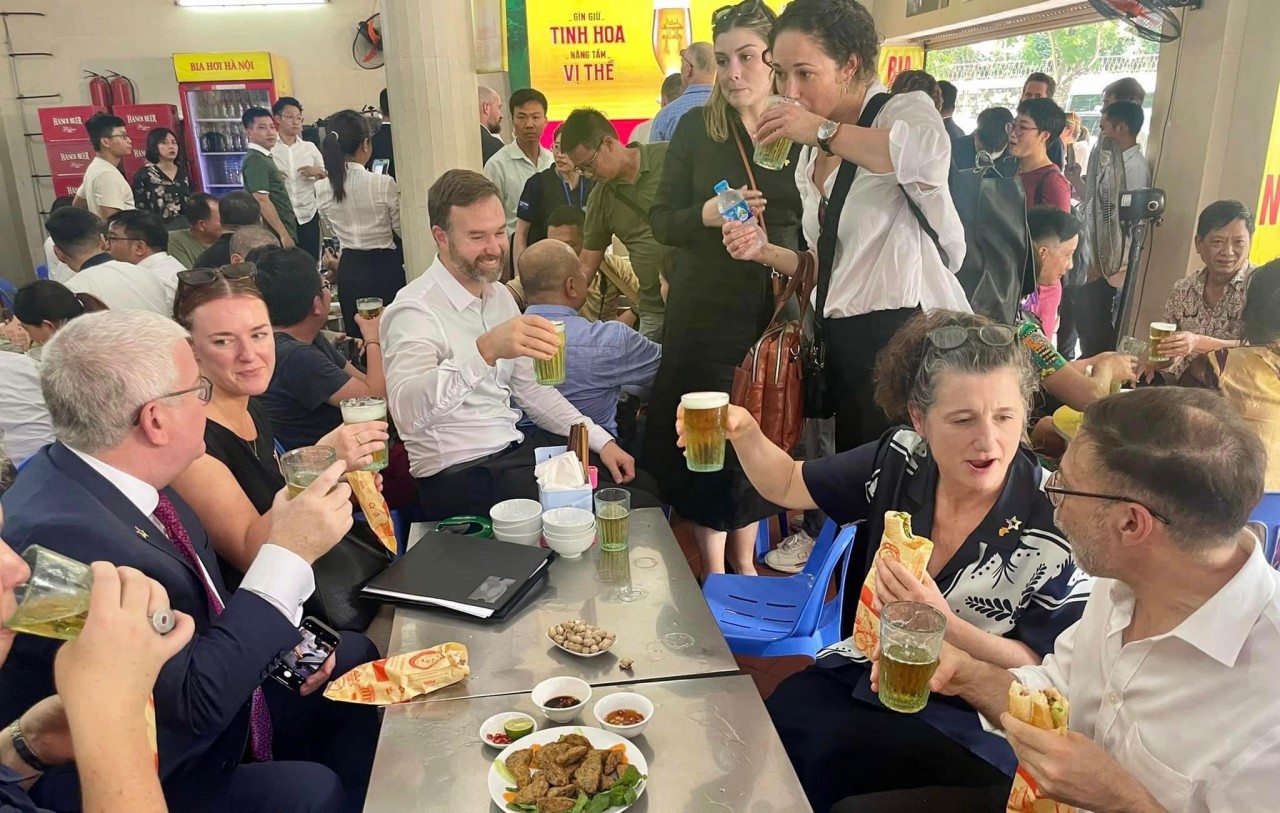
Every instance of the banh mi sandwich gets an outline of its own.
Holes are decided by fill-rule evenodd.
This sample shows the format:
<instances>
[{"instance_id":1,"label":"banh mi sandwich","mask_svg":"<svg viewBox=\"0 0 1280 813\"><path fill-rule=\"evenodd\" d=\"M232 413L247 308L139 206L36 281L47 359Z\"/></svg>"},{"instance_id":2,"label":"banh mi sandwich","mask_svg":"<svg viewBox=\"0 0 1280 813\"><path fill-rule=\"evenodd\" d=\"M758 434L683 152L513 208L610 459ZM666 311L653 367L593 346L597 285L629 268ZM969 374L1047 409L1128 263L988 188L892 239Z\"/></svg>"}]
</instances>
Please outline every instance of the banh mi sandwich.
<instances>
[{"instance_id":1,"label":"banh mi sandwich","mask_svg":"<svg viewBox=\"0 0 1280 813\"><path fill-rule=\"evenodd\" d=\"M922 579L931 556L934 545L930 539L913 534L911 527L911 514L899 511L889 511L885 513L881 543L876 555L879 558L892 558L898 560L916 579ZM874 567L868 571L861 590L855 615L854 644L868 658L877 647L879 640L879 614L874 610L876 595L875 571Z\"/></svg>"},{"instance_id":2,"label":"banh mi sandwich","mask_svg":"<svg viewBox=\"0 0 1280 813\"><path fill-rule=\"evenodd\" d=\"M1058 690L1051 688L1042 691L1029 689L1017 681L1013 681L1009 691L1009 713L1019 720L1042 730L1056 730L1064 735L1069 728L1069 701Z\"/></svg>"},{"instance_id":3,"label":"banh mi sandwich","mask_svg":"<svg viewBox=\"0 0 1280 813\"><path fill-rule=\"evenodd\" d=\"M366 518L367 523L387 549L395 556L398 550L394 527L387 504L376 486L375 472L361 470L347 473L347 478Z\"/></svg>"}]
</instances>

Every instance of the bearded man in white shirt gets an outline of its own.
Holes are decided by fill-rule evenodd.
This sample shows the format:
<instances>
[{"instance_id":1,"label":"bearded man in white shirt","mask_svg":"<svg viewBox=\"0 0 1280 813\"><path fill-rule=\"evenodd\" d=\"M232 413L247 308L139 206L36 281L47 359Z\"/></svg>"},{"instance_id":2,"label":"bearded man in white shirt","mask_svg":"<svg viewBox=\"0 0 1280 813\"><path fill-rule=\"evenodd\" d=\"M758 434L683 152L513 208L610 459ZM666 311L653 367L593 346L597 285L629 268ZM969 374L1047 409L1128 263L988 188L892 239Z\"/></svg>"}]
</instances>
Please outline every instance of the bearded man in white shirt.
<instances>
[{"instance_id":1,"label":"bearded man in white shirt","mask_svg":"<svg viewBox=\"0 0 1280 813\"><path fill-rule=\"evenodd\" d=\"M1280 700L1273 690L1280 667L1280 575L1268 565L1261 544L1245 526L1262 495L1266 455L1258 437L1228 403L1208 391L1165 387L1116 395L1091 405L1057 472L1045 486L1080 567L1098 577L1081 621L1063 633L1042 665L1005 670L945 645L930 689L964 698L1006 733L1022 765L1048 797L1096 813L1258 813L1275 809L1276 776L1280 774ZM1015 679L1032 689L1055 687L1071 701L1069 734L1036 729L1008 715L1009 687Z\"/></svg>"},{"instance_id":2,"label":"bearded man in white shirt","mask_svg":"<svg viewBox=\"0 0 1280 813\"><path fill-rule=\"evenodd\" d=\"M657 506L655 483L635 469L635 462L602 427L592 424L556 390L536 383L532 361L551 359L560 343L553 323L543 317L523 315L499 279L507 261L508 239L505 214L497 187L479 172L450 169L429 189L429 213L439 254L424 274L403 288L382 316L381 336L388 391L388 404L410 456L411 473L418 479L420 500L430 519L459 514L485 514L496 502L517 497L538 498L533 472L535 447L562 445L571 426L585 422L602 486L606 483L632 484L633 507ZM515 429L522 409L541 430L526 435Z\"/></svg>"}]
</instances>

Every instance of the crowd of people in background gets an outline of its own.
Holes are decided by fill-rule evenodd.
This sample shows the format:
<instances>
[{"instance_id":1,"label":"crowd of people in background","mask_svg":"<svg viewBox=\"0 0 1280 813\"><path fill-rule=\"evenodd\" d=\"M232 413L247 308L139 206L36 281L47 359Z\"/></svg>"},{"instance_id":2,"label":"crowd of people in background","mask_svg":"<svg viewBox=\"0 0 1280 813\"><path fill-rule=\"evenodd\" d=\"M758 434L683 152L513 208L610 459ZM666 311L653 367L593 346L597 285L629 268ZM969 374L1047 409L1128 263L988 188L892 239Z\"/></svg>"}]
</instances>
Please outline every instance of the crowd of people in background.
<instances>
[{"instance_id":1,"label":"crowd of people in background","mask_svg":"<svg viewBox=\"0 0 1280 813\"><path fill-rule=\"evenodd\" d=\"M1152 186L1152 168L1139 145L1145 88L1129 77L1106 87L1097 135L1059 105L1053 76L1029 74L1016 107L983 109L971 134L954 121L959 89L918 69L881 82L875 19L858 0L793 0L781 14L748 0L714 12L711 42L692 43L660 88L660 110L626 139L604 111L582 107L549 126L550 102L539 89L477 90L482 168L454 168L435 179L427 193L434 262L406 270L388 94L380 95L381 120L350 109L327 114L314 141L297 97L243 110L243 188L216 197L193 189L179 135L157 128L146 137L147 163L129 180L120 168L133 147L122 119L99 113L85 124L95 155L75 196L56 201L48 217L43 277L16 290L0 341L3 536L17 552L38 544L95 565L93 603L83 637L70 645L0 632L0 722L0 810L23 810L84 810L267 813L360 810L367 787L378 723L371 709L321 701L328 679L378 655L358 629L298 693L263 677L276 654L297 644L299 619L316 586L312 565L352 530L350 489L338 479L391 445L379 483L390 505L425 520L486 513L499 500L536 496L534 448L564 444L572 426L585 423L601 486L627 487L633 508L667 506L693 527L704 578L728 572L754 576L758 523L785 510L796 522L764 562L785 574L804 570L823 520L861 524L845 574L844 636L865 578L873 572L883 600L924 601L949 617L932 703L919 715L893 714L877 701L878 661L844 639L780 685L766 705L814 810L1002 810L1019 763L1048 795L1084 811L1249 811L1267 808L1280 758L1280 705L1259 689L1247 715L1229 715L1233 686L1267 686L1280 664L1280 580L1245 524L1266 489L1280 490L1280 262L1250 264L1253 213L1237 200L1216 201L1201 211L1193 241L1204 268L1174 285L1162 317L1175 328L1162 340L1118 341L1117 292L1134 269L1100 267L1094 214L1101 198ZM780 320L800 323L815 350L806 374L819 386L797 447L783 450L740 403L727 408L724 470L693 474L685 463L682 394L731 390L761 336ZM982 312L960 274L982 224L952 198L966 172L1013 185L1017 299L1001 318ZM1002 716L1012 680L1070 695L1072 732L1061 738ZM905 511L935 547L922 577L875 555L886 512ZM312 444L336 448L340 462L288 500L279 453ZM0 543L0 610L11 609L26 566ZM390 420L343 423L342 401L384 398ZM135 711L151 692L157 715L158 780ZM539 385L532 362L552 358L563 339L567 346L563 385ZM161 638L140 622L146 610L172 606L179 629ZM716 188L723 180L752 216L726 220ZM784 140L792 145L779 169L760 164L754 150ZM386 306L375 316L356 308L369 297Z\"/></svg>"}]
</instances>

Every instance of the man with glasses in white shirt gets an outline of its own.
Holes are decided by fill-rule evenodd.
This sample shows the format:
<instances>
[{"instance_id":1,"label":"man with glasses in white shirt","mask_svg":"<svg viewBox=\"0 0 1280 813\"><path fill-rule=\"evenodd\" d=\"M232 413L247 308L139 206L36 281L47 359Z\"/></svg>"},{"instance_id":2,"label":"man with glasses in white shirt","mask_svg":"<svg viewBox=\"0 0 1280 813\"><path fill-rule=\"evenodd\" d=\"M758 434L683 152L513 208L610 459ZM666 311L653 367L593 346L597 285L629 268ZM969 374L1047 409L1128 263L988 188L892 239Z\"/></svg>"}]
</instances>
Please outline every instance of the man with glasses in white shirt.
<instances>
[{"instance_id":1,"label":"man with glasses in white shirt","mask_svg":"<svg viewBox=\"0 0 1280 813\"><path fill-rule=\"evenodd\" d=\"M1274 810L1280 763L1280 698L1274 690L1280 669L1280 575L1267 562L1260 542L1244 527L1263 493L1266 453L1258 438L1232 407L1212 392L1180 388L1150 388L1106 398L1091 405L1057 472L1045 486L1080 567L1098 578L1081 620L1057 638L1055 650L1041 665L1006 670L945 645L930 688L969 701L992 724L1003 728L1023 767L1047 797L1096 813L1248 813ZM1070 733L1036 729L1008 715L1010 684L1016 679L1031 689L1057 688L1071 701Z\"/></svg>"},{"instance_id":2,"label":"man with glasses in white shirt","mask_svg":"<svg viewBox=\"0 0 1280 813\"><path fill-rule=\"evenodd\" d=\"M297 224L297 245L319 260L321 247L321 232L316 198L315 181L327 177L319 147L301 136L304 118L302 105L295 97L286 96L280 98L271 108L278 125L278 140L269 151L283 178Z\"/></svg>"}]
</instances>

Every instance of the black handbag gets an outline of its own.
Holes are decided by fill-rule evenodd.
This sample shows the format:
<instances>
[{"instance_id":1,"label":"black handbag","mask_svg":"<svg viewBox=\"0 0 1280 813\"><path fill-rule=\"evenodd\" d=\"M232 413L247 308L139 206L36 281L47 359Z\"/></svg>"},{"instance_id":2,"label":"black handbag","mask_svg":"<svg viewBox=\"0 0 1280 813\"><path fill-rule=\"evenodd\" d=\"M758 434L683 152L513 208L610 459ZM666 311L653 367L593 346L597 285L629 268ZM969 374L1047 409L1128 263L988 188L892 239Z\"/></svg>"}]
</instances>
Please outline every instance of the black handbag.
<instances>
[{"instance_id":1,"label":"black handbag","mask_svg":"<svg viewBox=\"0 0 1280 813\"><path fill-rule=\"evenodd\" d=\"M356 522L348 533L328 552L313 564L315 591L303 606L306 615L314 616L336 630L362 632L367 629L378 609L378 603L361 597L360 588L392 563L394 556L379 540L376 534L364 523Z\"/></svg>"},{"instance_id":2,"label":"black handbag","mask_svg":"<svg viewBox=\"0 0 1280 813\"><path fill-rule=\"evenodd\" d=\"M949 180L952 199L965 230L966 253L957 277L974 312L1004 324L1015 324L1021 298L1035 290L1035 272L1026 217L1026 196L1021 180L1016 177L1016 161L1002 161L964 169L953 169Z\"/></svg>"}]
</instances>

